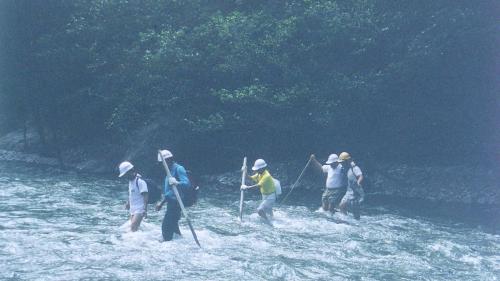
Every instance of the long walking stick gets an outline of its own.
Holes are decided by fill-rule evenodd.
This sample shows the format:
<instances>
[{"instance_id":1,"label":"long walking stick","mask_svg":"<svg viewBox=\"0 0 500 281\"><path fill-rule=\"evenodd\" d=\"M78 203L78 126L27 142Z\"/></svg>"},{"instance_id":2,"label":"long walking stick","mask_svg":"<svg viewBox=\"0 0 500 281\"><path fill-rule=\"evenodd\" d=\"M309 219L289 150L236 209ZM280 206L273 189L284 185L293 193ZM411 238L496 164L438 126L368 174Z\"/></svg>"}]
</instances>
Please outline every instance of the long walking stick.
<instances>
[{"instance_id":1,"label":"long walking stick","mask_svg":"<svg viewBox=\"0 0 500 281\"><path fill-rule=\"evenodd\" d=\"M305 171L309 165L311 161L311 159L309 159L309 160L303 169L299 176L295 182L292 186L290 191L289 192L283 199L280 204L283 204L296 186L302 177Z\"/></svg>"},{"instance_id":2,"label":"long walking stick","mask_svg":"<svg viewBox=\"0 0 500 281\"><path fill-rule=\"evenodd\" d=\"M201 248L201 246L198 240L197 236L193 227L186 211L184 205L180 196L176 185L172 185L172 189L173 189L178 202L182 211L183 215L188 223L190 229L194 239L198 246ZM171 174L170 170L160 150L158 152L161 157L163 165L167 174L168 178L172 177Z\"/></svg>"},{"instance_id":3,"label":"long walking stick","mask_svg":"<svg viewBox=\"0 0 500 281\"><path fill-rule=\"evenodd\" d=\"M240 223L242 220L243 209L244 195L244 191L245 190L241 189L240 194L239 214ZM244 185L247 171L247 157L244 157L243 164L243 168L241 181L241 185Z\"/></svg>"}]
</instances>

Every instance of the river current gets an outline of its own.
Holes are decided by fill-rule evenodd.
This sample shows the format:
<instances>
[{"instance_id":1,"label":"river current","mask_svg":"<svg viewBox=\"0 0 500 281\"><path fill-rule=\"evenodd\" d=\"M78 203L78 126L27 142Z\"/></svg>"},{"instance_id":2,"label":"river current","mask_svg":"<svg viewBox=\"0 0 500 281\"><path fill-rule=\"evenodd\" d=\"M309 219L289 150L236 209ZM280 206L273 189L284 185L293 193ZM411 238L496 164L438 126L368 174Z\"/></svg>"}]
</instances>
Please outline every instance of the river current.
<instances>
[{"instance_id":1,"label":"river current","mask_svg":"<svg viewBox=\"0 0 500 281\"><path fill-rule=\"evenodd\" d=\"M338 214L331 216L320 211L315 204L299 203L292 199L285 205L276 208L273 228L264 224L255 212L259 196L253 192L246 197L243 223L238 221L238 207L239 193L237 189L227 190L205 187L198 205L188 209L202 248L195 244L185 220L181 219L182 237L162 244L160 227L164 209L159 213L150 208L149 216L135 234L128 231L127 213L123 206L128 195L126 182L46 168L10 163L0 163L0 280L327 280L498 280L500 275L500 233L498 225L485 227L481 224L429 215L413 215L411 210L394 208L368 201L364 207L360 221Z\"/></svg>"}]
</instances>

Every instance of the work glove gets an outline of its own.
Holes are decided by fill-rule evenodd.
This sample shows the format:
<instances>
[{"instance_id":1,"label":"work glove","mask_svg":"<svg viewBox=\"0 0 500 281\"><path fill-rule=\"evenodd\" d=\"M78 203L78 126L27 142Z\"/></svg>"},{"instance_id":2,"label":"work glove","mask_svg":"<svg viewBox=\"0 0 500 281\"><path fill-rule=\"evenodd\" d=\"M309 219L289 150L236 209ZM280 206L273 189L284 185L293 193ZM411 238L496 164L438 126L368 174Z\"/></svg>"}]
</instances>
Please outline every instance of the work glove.
<instances>
[{"instance_id":1,"label":"work glove","mask_svg":"<svg viewBox=\"0 0 500 281\"><path fill-rule=\"evenodd\" d=\"M242 184L244 185L241 185L240 189L244 190L249 188L249 186Z\"/></svg>"},{"instance_id":2,"label":"work glove","mask_svg":"<svg viewBox=\"0 0 500 281\"><path fill-rule=\"evenodd\" d=\"M179 183L175 177L169 177L169 181L168 179L169 185L178 185Z\"/></svg>"}]
</instances>

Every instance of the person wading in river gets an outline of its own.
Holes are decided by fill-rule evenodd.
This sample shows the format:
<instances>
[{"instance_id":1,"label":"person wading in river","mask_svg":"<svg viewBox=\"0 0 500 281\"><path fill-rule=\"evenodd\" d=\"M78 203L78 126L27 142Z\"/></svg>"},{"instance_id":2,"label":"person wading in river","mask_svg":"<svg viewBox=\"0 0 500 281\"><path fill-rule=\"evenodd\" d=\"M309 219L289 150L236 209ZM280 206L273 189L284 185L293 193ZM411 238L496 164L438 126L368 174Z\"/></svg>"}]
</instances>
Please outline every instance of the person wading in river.
<instances>
[{"instance_id":1,"label":"person wading in river","mask_svg":"<svg viewBox=\"0 0 500 281\"><path fill-rule=\"evenodd\" d=\"M129 162L125 161L119 165L119 177L125 177L128 181L128 187L129 197L125 207L129 211L130 215L131 227L131 231L133 232L137 231L141 223L142 219L147 217L148 193L147 183L141 179L141 175L136 172L133 165Z\"/></svg>"},{"instance_id":2,"label":"person wading in river","mask_svg":"<svg viewBox=\"0 0 500 281\"><path fill-rule=\"evenodd\" d=\"M345 164L345 167L348 167L347 176L348 185L346 193L343 198L339 206L341 212L345 214L348 212L352 213L355 219L360 219L360 205L364 200L364 191L362 187L363 175L361 169L355 164L348 152L342 152L339 157L339 162Z\"/></svg>"},{"instance_id":3,"label":"person wading in river","mask_svg":"<svg viewBox=\"0 0 500 281\"><path fill-rule=\"evenodd\" d=\"M329 211L333 214L338 206L346 191L346 186L347 184L345 176L345 170L343 166L338 162L339 158L336 154L331 154L325 164L327 165L321 165L317 160L313 153L310 157L311 161L315 167L323 173L327 175L324 194L323 192L322 197L322 207L324 211Z\"/></svg>"},{"instance_id":4,"label":"person wading in river","mask_svg":"<svg viewBox=\"0 0 500 281\"><path fill-rule=\"evenodd\" d=\"M158 162L162 162L162 157L164 158L171 172L172 177L166 177L165 179L163 200L156 205L156 210L160 211L163 205L167 202L167 209L164 216L162 224L162 234L164 241L172 241L174 233L181 235L178 222L179 222L181 215L181 209L171 185L176 185L182 200L184 196L184 191L189 188L191 188L191 184L187 175L185 168L174 161L173 154L168 150L162 150L161 155L158 155Z\"/></svg>"},{"instance_id":5,"label":"person wading in river","mask_svg":"<svg viewBox=\"0 0 500 281\"><path fill-rule=\"evenodd\" d=\"M266 223L271 224L267 215L267 214L272 217L273 215L273 211L272 209L276 201L276 190L274 182L272 177L269 172L266 168L268 164L262 159L257 159L254 164L252 170L256 172L253 176L246 176L250 179L257 183L251 186L243 185L242 184L241 189L247 189L257 187L259 187L262 195L262 201L257 210L259 215L264 219ZM242 169L246 169L243 166Z\"/></svg>"}]
</instances>

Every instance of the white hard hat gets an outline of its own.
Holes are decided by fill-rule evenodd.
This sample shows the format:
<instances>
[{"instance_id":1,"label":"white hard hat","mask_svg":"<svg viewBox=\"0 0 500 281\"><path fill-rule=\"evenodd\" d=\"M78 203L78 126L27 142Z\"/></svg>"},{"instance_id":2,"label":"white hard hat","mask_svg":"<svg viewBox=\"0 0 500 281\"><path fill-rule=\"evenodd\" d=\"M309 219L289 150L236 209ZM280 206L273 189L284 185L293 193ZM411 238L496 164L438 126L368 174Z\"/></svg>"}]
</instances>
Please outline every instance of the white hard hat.
<instances>
[{"instance_id":1,"label":"white hard hat","mask_svg":"<svg viewBox=\"0 0 500 281\"><path fill-rule=\"evenodd\" d=\"M326 164L331 164L335 162L338 162L339 158L337 154L331 154L330 156L329 154L328 161L327 159Z\"/></svg>"},{"instance_id":2,"label":"white hard hat","mask_svg":"<svg viewBox=\"0 0 500 281\"><path fill-rule=\"evenodd\" d=\"M134 167L130 162L124 161L126 162L122 162L119 166L119 173L120 171L119 177L122 177L124 175Z\"/></svg>"},{"instance_id":3,"label":"white hard hat","mask_svg":"<svg viewBox=\"0 0 500 281\"><path fill-rule=\"evenodd\" d=\"M166 159L174 156L173 155L169 150L161 150L161 155L160 157L160 152L157 157L158 161L158 162L162 162L162 156L165 160Z\"/></svg>"},{"instance_id":4,"label":"white hard hat","mask_svg":"<svg viewBox=\"0 0 500 281\"><path fill-rule=\"evenodd\" d=\"M267 166L266 162L262 159L257 159L255 162L253 167L252 168L253 172L254 171L267 167Z\"/></svg>"}]
</instances>

